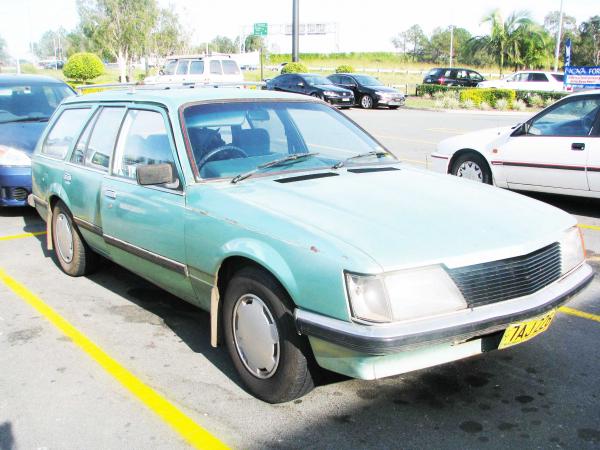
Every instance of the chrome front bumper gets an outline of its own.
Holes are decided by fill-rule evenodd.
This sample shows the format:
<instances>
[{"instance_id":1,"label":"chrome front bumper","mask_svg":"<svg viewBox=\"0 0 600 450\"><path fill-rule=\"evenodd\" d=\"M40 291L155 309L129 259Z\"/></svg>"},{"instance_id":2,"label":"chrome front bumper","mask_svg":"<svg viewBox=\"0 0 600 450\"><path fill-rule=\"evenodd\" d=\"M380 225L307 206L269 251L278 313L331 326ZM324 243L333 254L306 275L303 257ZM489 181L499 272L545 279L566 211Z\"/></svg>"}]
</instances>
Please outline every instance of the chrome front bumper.
<instances>
[{"instance_id":1,"label":"chrome front bumper","mask_svg":"<svg viewBox=\"0 0 600 450\"><path fill-rule=\"evenodd\" d=\"M554 283L531 295L430 318L409 321L401 323L369 325L336 319L300 309L295 310L297 330L301 334L316 338L368 355L385 355L413 349L428 345L463 342L474 337L483 336L504 329L510 324L537 316L562 305L590 283L594 275L592 268L584 263Z\"/></svg>"}]
</instances>

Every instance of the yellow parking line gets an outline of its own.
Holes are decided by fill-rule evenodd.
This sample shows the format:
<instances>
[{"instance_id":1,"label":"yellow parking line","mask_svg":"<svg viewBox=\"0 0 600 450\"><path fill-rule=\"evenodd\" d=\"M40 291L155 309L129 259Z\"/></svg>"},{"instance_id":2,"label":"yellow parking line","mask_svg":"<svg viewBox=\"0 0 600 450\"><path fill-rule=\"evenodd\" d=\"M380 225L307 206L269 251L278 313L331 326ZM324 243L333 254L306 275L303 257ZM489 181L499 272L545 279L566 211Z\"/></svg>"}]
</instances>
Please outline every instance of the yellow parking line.
<instances>
[{"instance_id":1,"label":"yellow parking line","mask_svg":"<svg viewBox=\"0 0 600 450\"><path fill-rule=\"evenodd\" d=\"M46 234L46 231L41 231L39 232L25 233L13 235L4 236L0 237L0 241L4 241L16 239L26 238L34 236L42 235Z\"/></svg>"},{"instance_id":2,"label":"yellow parking line","mask_svg":"<svg viewBox=\"0 0 600 450\"><path fill-rule=\"evenodd\" d=\"M589 229L597 231L600 231L600 226L591 225L583 224L578 224L579 227L585 229Z\"/></svg>"},{"instance_id":3,"label":"yellow parking line","mask_svg":"<svg viewBox=\"0 0 600 450\"><path fill-rule=\"evenodd\" d=\"M594 321L599 322L600 322L600 315L597 315L585 312L565 306L559 308L559 312L560 311L567 314Z\"/></svg>"},{"instance_id":4,"label":"yellow parking line","mask_svg":"<svg viewBox=\"0 0 600 450\"><path fill-rule=\"evenodd\" d=\"M195 448L210 449L224 449L228 447L195 422L173 404L139 379L123 366L111 357L103 350L38 297L0 268L0 280L8 287L22 300L34 308L53 325L76 344L90 357L147 407L173 428Z\"/></svg>"},{"instance_id":5,"label":"yellow parking line","mask_svg":"<svg viewBox=\"0 0 600 450\"><path fill-rule=\"evenodd\" d=\"M417 139L405 138L400 137L396 136L388 135L375 134L375 137L385 139L391 139L408 142L417 143L428 144L433 145L437 145L437 142L430 141Z\"/></svg>"}]
</instances>

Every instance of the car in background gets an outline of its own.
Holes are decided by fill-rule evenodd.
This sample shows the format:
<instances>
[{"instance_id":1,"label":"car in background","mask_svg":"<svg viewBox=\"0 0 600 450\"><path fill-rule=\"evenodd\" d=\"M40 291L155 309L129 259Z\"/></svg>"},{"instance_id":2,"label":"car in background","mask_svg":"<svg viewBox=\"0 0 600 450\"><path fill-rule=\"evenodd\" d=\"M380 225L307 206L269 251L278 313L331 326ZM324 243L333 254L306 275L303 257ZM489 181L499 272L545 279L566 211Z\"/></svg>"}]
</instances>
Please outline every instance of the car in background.
<instances>
[{"instance_id":1,"label":"car in background","mask_svg":"<svg viewBox=\"0 0 600 450\"><path fill-rule=\"evenodd\" d=\"M30 157L40 136L52 114L64 98L75 95L74 91L66 83L50 77L33 75L21 75L8 74L0 76L0 206L25 206L27 198L31 191L31 162Z\"/></svg>"},{"instance_id":2,"label":"car in background","mask_svg":"<svg viewBox=\"0 0 600 450\"><path fill-rule=\"evenodd\" d=\"M339 73L333 74L327 77L330 81L336 85L352 91L357 102L363 109L368 109L375 108L379 106L386 106L391 109L396 109L405 104L405 95L393 88L385 86L381 81L376 78L371 76L349 73Z\"/></svg>"},{"instance_id":3,"label":"car in background","mask_svg":"<svg viewBox=\"0 0 600 450\"><path fill-rule=\"evenodd\" d=\"M555 72L533 71L520 71L499 80L489 80L480 82L476 87L485 88L499 88L519 90L533 90L538 91L561 92L566 90L563 83L564 77L564 73Z\"/></svg>"},{"instance_id":4,"label":"car in background","mask_svg":"<svg viewBox=\"0 0 600 450\"><path fill-rule=\"evenodd\" d=\"M63 60L49 60L41 62L40 63L41 67L45 69L63 69L64 65L65 64Z\"/></svg>"},{"instance_id":5,"label":"car in background","mask_svg":"<svg viewBox=\"0 0 600 450\"><path fill-rule=\"evenodd\" d=\"M227 55L219 55L217 56L187 57L168 58L163 68L159 71L159 75L146 77L144 80L144 84L177 83L240 83L244 81L243 75L237 62Z\"/></svg>"},{"instance_id":6,"label":"car in background","mask_svg":"<svg viewBox=\"0 0 600 450\"><path fill-rule=\"evenodd\" d=\"M352 91L335 85L327 78L320 75L312 74L283 74L267 81L265 88L270 90L295 93L313 96L321 99L333 105L343 108L348 108L354 105L355 101L354 95Z\"/></svg>"},{"instance_id":7,"label":"car in background","mask_svg":"<svg viewBox=\"0 0 600 450\"><path fill-rule=\"evenodd\" d=\"M562 99L525 122L512 127L496 128L474 132L450 138L439 143L436 150L431 156L433 170L504 188L527 191L536 191L569 195L600 198L600 90L572 94Z\"/></svg>"},{"instance_id":8,"label":"car in background","mask_svg":"<svg viewBox=\"0 0 600 450\"><path fill-rule=\"evenodd\" d=\"M240 381L254 396L271 403L290 401L313 389L317 366L359 379L378 379L441 364L520 344L547 329L557 309L593 280L575 218L558 209L527 197L404 165L348 117L323 102L307 96L259 89L177 89L100 92L65 100L40 139L33 158L33 192L29 200L49 226L46 238L63 272L75 277L92 272L99 253L177 296L210 313L211 345L225 344ZM539 361L546 346L533 350Z\"/></svg>"},{"instance_id":9,"label":"car in background","mask_svg":"<svg viewBox=\"0 0 600 450\"><path fill-rule=\"evenodd\" d=\"M461 68L434 68L427 72L423 79L423 84L434 84L448 86L454 86L475 87L479 83L485 81L485 78L480 74L474 70Z\"/></svg>"}]
</instances>

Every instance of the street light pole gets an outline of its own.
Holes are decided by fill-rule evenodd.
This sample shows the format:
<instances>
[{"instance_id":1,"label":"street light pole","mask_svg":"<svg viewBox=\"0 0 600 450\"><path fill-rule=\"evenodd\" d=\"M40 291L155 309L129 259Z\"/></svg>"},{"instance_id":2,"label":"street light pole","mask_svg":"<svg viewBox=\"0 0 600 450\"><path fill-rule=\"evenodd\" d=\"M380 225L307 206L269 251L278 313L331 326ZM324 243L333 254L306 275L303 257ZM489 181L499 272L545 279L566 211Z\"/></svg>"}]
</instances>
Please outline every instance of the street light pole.
<instances>
[{"instance_id":1,"label":"street light pole","mask_svg":"<svg viewBox=\"0 0 600 450\"><path fill-rule=\"evenodd\" d=\"M293 0L293 7L292 30L292 62L299 62L299 0Z\"/></svg>"},{"instance_id":2,"label":"street light pole","mask_svg":"<svg viewBox=\"0 0 600 450\"><path fill-rule=\"evenodd\" d=\"M453 62L453 33L454 27L452 24L450 27L450 50L449 67L452 68Z\"/></svg>"},{"instance_id":3,"label":"street light pole","mask_svg":"<svg viewBox=\"0 0 600 450\"><path fill-rule=\"evenodd\" d=\"M561 0L560 4L559 23L556 42L555 55L554 71L558 70L559 57L560 47L560 43L562 30L563 12L563 0Z\"/></svg>"}]
</instances>

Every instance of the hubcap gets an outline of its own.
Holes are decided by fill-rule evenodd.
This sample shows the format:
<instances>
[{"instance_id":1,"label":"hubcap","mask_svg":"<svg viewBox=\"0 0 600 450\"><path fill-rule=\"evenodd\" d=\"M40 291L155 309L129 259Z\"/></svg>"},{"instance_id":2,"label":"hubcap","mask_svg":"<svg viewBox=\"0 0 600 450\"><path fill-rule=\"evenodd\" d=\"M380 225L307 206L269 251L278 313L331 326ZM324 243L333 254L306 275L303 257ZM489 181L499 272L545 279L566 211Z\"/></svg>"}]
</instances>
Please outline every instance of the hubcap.
<instances>
[{"instance_id":1,"label":"hubcap","mask_svg":"<svg viewBox=\"0 0 600 450\"><path fill-rule=\"evenodd\" d=\"M371 98L368 96L363 96L362 100L361 101L363 107L366 108L370 108L372 103Z\"/></svg>"},{"instance_id":2,"label":"hubcap","mask_svg":"<svg viewBox=\"0 0 600 450\"><path fill-rule=\"evenodd\" d=\"M462 177L474 181L483 182L483 174L481 169L479 165L472 161L464 161L459 167L456 174L458 177Z\"/></svg>"},{"instance_id":3,"label":"hubcap","mask_svg":"<svg viewBox=\"0 0 600 450\"><path fill-rule=\"evenodd\" d=\"M278 366L280 355L279 335L273 316L264 302L258 297L252 294L245 294L237 300L233 312L233 329L234 341L238 354L248 371L258 378L265 379L271 377L275 372Z\"/></svg>"},{"instance_id":4,"label":"hubcap","mask_svg":"<svg viewBox=\"0 0 600 450\"><path fill-rule=\"evenodd\" d=\"M73 256L73 241L72 230L68 219L65 214L61 213L57 216L56 225L56 229L55 229L58 251L61 257L66 263L71 263Z\"/></svg>"}]
</instances>

